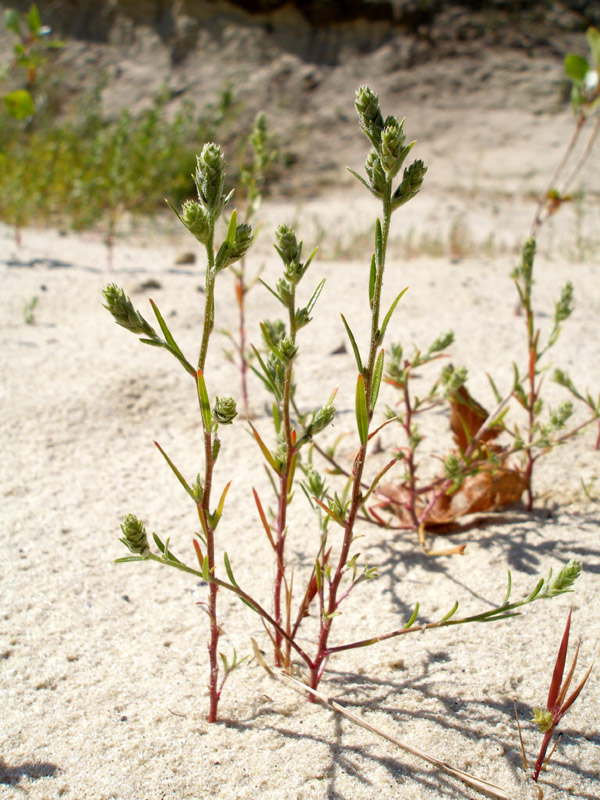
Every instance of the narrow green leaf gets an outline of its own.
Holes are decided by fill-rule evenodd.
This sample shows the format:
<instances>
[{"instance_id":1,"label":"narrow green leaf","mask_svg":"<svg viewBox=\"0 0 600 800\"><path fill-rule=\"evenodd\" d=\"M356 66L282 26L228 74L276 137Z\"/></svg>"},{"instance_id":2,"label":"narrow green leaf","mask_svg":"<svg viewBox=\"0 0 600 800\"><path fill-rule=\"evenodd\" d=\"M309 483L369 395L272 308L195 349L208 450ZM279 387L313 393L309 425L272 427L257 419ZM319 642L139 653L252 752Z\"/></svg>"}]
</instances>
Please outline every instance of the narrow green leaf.
<instances>
[{"instance_id":1,"label":"narrow green leaf","mask_svg":"<svg viewBox=\"0 0 600 800\"><path fill-rule=\"evenodd\" d=\"M182 562L169 550L169 546L170 538L166 538L164 545L163 554L163 559L167 562L171 564L182 564Z\"/></svg>"},{"instance_id":2,"label":"narrow green leaf","mask_svg":"<svg viewBox=\"0 0 600 800\"><path fill-rule=\"evenodd\" d=\"M263 279L259 277L258 282L262 284L281 304L282 300L278 293L267 284Z\"/></svg>"},{"instance_id":3,"label":"narrow green leaf","mask_svg":"<svg viewBox=\"0 0 600 800\"><path fill-rule=\"evenodd\" d=\"M311 313L317 301L317 300L320 295L325 283L325 279L322 279L316 288L313 294L307 304L306 309L308 316Z\"/></svg>"},{"instance_id":4,"label":"narrow green leaf","mask_svg":"<svg viewBox=\"0 0 600 800\"><path fill-rule=\"evenodd\" d=\"M320 595L322 588L322 577L321 566L318 558L315 562L315 577L317 590Z\"/></svg>"},{"instance_id":5,"label":"narrow green leaf","mask_svg":"<svg viewBox=\"0 0 600 800\"><path fill-rule=\"evenodd\" d=\"M368 417L366 395L363 375L359 372L357 380L356 395L356 416L358 432L361 445L365 445L368 440Z\"/></svg>"},{"instance_id":6,"label":"narrow green leaf","mask_svg":"<svg viewBox=\"0 0 600 800\"><path fill-rule=\"evenodd\" d=\"M406 286L398 295L392 304L385 317L379 334L379 343L381 344L384 339L386 330L393 313L398 303L402 297L408 289Z\"/></svg>"},{"instance_id":7,"label":"narrow green leaf","mask_svg":"<svg viewBox=\"0 0 600 800\"><path fill-rule=\"evenodd\" d=\"M371 397L371 413L375 409L380 388L384 362L384 349L381 349L376 361L374 369L372 386Z\"/></svg>"},{"instance_id":8,"label":"narrow green leaf","mask_svg":"<svg viewBox=\"0 0 600 800\"><path fill-rule=\"evenodd\" d=\"M224 552L224 562L227 574L231 583L234 587L239 588L239 587L233 575L229 559L227 552Z\"/></svg>"},{"instance_id":9,"label":"narrow green leaf","mask_svg":"<svg viewBox=\"0 0 600 800\"><path fill-rule=\"evenodd\" d=\"M410 618L404 627L404 630L407 630L412 627L412 626L415 622L417 618L419 610L419 603L417 603L415 607L414 611Z\"/></svg>"},{"instance_id":10,"label":"narrow green leaf","mask_svg":"<svg viewBox=\"0 0 600 800\"><path fill-rule=\"evenodd\" d=\"M157 534L153 532L152 534L154 541L158 548L161 553L165 553L165 546Z\"/></svg>"},{"instance_id":11,"label":"narrow green leaf","mask_svg":"<svg viewBox=\"0 0 600 800\"><path fill-rule=\"evenodd\" d=\"M249 425L256 440L266 460L276 474L280 474L275 462L271 453L263 441L255 427L249 421Z\"/></svg>"},{"instance_id":12,"label":"narrow green leaf","mask_svg":"<svg viewBox=\"0 0 600 800\"><path fill-rule=\"evenodd\" d=\"M379 271L381 269L383 262L383 236L381 222L378 217L375 224L375 251L376 267Z\"/></svg>"},{"instance_id":13,"label":"narrow green leaf","mask_svg":"<svg viewBox=\"0 0 600 800\"><path fill-rule=\"evenodd\" d=\"M115 559L113 563L122 563L129 562L144 561L148 560L147 557L137 556L126 556L128 557L123 557Z\"/></svg>"},{"instance_id":14,"label":"narrow green leaf","mask_svg":"<svg viewBox=\"0 0 600 800\"><path fill-rule=\"evenodd\" d=\"M529 603L535 599L541 590L544 584L544 580L542 577L539 581L536 587L530 595L526 598L525 603ZM552 571L550 571L548 582L550 582L551 574L552 576Z\"/></svg>"},{"instance_id":15,"label":"narrow green leaf","mask_svg":"<svg viewBox=\"0 0 600 800\"><path fill-rule=\"evenodd\" d=\"M279 401L281 400L281 395L278 389L274 383L260 354L256 347L252 344L252 349L263 371L261 374L251 363L250 367L251 369L257 377L259 377L269 391L272 392Z\"/></svg>"},{"instance_id":16,"label":"narrow green leaf","mask_svg":"<svg viewBox=\"0 0 600 800\"><path fill-rule=\"evenodd\" d=\"M191 498L196 502L195 494L181 473L174 464L166 453L159 444L158 442L154 441L154 443L157 448L166 461L180 483Z\"/></svg>"},{"instance_id":17,"label":"narrow green leaf","mask_svg":"<svg viewBox=\"0 0 600 800\"><path fill-rule=\"evenodd\" d=\"M202 567L202 574L203 580L207 583L211 582L210 581L209 561L208 556L205 556L203 560Z\"/></svg>"},{"instance_id":18,"label":"narrow green leaf","mask_svg":"<svg viewBox=\"0 0 600 800\"><path fill-rule=\"evenodd\" d=\"M192 365L187 360L180 349L170 331L158 308L151 298L149 301L162 331L166 341L174 355L178 358L185 367L187 371L194 375L195 375L196 371Z\"/></svg>"},{"instance_id":19,"label":"narrow green leaf","mask_svg":"<svg viewBox=\"0 0 600 800\"><path fill-rule=\"evenodd\" d=\"M317 245L305 263L304 266L302 274L304 274L313 260L317 253L319 249Z\"/></svg>"},{"instance_id":20,"label":"narrow green leaf","mask_svg":"<svg viewBox=\"0 0 600 800\"><path fill-rule=\"evenodd\" d=\"M37 34L42 27L42 23L38 8L34 2L30 8L29 12L25 16L29 30L33 34Z\"/></svg>"},{"instance_id":21,"label":"narrow green leaf","mask_svg":"<svg viewBox=\"0 0 600 800\"><path fill-rule=\"evenodd\" d=\"M441 622L445 622L451 618L456 612L459 606L459 602L457 600L454 605L450 611L439 621Z\"/></svg>"},{"instance_id":22,"label":"narrow green leaf","mask_svg":"<svg viewBox=\"0 0 600 800\"><path fill-rule=\"evenodd\" d=\"M376 277L376 266L375 255L373 252L371 260L370 272L369 283L369 299L370 305L372 305L374 296Z\"/></svg>"},{"instance_id":23,"label":"narrow green leaf","mask_svg":"<svg viewBox=\"0 0 600 800\"><path fill-rule=\"evenodd\" d=\"M225 241L229 248L233 248L235 244L236 237L237 221L237 212L235 208L232 212L226 236Z\"/></svg>"},{"instance_id":24,"label":"narrow green leaf","mask_svg":"<svg viewBox=\"0 0 600 800\"><path fill-rule=\"evenodd\" d=\"M223 513L225 500L228 492L230 488L232 481L229 481L226 485L221 495L215 514L217 524L221 517ZM213 527L213 531L216 525L216 523Z\"/></svg>"},{"instance_id":25,"label":"narrow green leaf","mask_svg":"<svg viewBox=\"0 0 600 800\"><path fill-rule=\"evenodd\" d=\"M358 173L354 170L348 166L348 171L362 183L375 197L379 197L381 195L376 192L364 178Z\"/></svg>"},{"instance_id":26,"label":"narrow green leaf","mask_svg":"<svg viewBox=\"0 0 600 800\"><path fill-rule=\"evenodd\" d=\"M494 381L490 375L486 372L486 376L494 394L496 401L498 404L502 402L503 398L499 392Z\"/></svg>"},{"instance_id":27,"label":"narrow green leaf","mask_svg":"<svg viewBox=\"0 0 600 800\"><path fill-rule=\"evenodd\" d=\"M202 370L198 369L197 374L197 379L198 395L203 421L205 432L210 432L212 429L212 415L206 386Z\"/></svg>"},{"instance_id":28,"label":"narrow green leaf","mask_svg":"<svg viewBox=\"0 0 600 800\"><path fill-rule=\"evenodd\" d=\"M343 314L342 313L341 317L352 346L356 362L358 369L361 374L364 372L362 362L356 341L354 336Z\"/></svg>"}]
</instances>

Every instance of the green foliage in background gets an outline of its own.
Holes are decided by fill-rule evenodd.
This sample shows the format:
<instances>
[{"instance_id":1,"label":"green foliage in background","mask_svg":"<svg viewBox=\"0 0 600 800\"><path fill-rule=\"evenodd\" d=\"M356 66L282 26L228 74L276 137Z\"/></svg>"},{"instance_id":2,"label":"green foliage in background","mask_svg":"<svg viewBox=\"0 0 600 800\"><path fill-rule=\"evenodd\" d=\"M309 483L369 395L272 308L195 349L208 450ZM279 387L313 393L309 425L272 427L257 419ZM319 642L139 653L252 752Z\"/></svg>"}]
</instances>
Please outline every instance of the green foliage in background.
<instances>
[{"instance_id":1,"label":"green foliage in background","mask_svg":"<svg viewBox=\"0 0 600 800\"><path fill-rule=\"evenodd\" d=\"M233 113L235 105L231 89L224 90L214 103L208 103L199 114L191 103L184 103L175 114L169 113L170 94L167 89L157 96L150 107L135 116L125 109L115 121L104 120L99 88L89 96L82 99L73 120L64 121L50 113L41 115L28 124L7 115L0 115L0 219L17 227L66 222L77 230L103 223L107 224L107 242L111 245L119 218L125 212L150 215L163 207L165 193L180 203L189 194L189 176L195 169L195 155L199 144L213 138Z\"/></svg>"}]
</instances>

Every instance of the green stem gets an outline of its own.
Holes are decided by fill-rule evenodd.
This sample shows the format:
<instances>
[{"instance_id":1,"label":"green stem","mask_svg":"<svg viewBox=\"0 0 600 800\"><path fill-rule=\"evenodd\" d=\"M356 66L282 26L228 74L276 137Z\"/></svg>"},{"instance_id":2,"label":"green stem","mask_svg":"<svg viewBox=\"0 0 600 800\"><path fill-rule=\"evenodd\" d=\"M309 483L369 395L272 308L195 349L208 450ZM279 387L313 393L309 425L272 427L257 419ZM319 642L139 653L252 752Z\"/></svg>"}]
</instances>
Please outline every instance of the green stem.
<instances>
[{"instance_id":1,"label":"green stem","mask_svg":"<svg viewBox=\"0 0 600 800\"><path fill-rule=\"evenodd\" d=\"M317 654L310 672L310 685L313 690L317 688L329 654L327 645L333 618L339 604L338 593L348 559L353 537L355 521L363 499L361 485L368 445L368 441L360 447L354 463L351 501L344 531L344 537L336 570L329 588L326 613L321 615ZM368 414L370 424L373 412L371 401L374 369L378 348L381 344L379 324L383 278L392 210L391 204L392 182L387 180L383 201L383 217L381 263L376 265L377 269L371 307L371 333L368 363L363 373Z\"/></svg>"},{"instance_id":2,"label":"green stem","mask_svg":"<svg viewBox=\"0 0 600 800\"><path fill-rule=\"evenodd\" d=\"M214 250L214 219L210 225L208 241L206 242L207 263L205 289L205 310L202 339L198 362L198 369L204 371L210 337L214 323L214 288L216 276L214 270L215 261Z\"/></svg>"}]
</instances>

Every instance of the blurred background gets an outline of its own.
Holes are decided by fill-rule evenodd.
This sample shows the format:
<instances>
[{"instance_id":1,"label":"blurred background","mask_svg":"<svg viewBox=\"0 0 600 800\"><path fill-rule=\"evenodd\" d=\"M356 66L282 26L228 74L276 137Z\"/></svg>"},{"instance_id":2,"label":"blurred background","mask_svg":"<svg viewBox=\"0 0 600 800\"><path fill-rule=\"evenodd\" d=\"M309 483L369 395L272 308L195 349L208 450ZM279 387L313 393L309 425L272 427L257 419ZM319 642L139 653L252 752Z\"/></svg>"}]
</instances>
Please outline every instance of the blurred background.
<instances>
[{"instance_id":1,"label":"blurred background","mask_svg":"<svg viewBox=\"0 0 600 800\"><path fill-rule=\"evenodd\" d=\"M469 237L492 249L513 245L503 240L492 207L507 200L517 217L531 218L536 198L555 166L574 126L563 62L568 51L587 55L586 29L600 25L600 6L597 1L445 2L441 0L132 0L41 0L37 2L1 2L0 59L4 107L0 115L0 219L19 230L27 225L61 225L79 229L101 225L111 238L124 219L161 212L165 196L177 204L191 194L194 159L205 141L216 140L225 147L232 186L252 160L251 133L257 112L265 111L269 157L264 166L263 195L309 203L331 191L354 187L346 163L360 169L366 150L354 118L354 90L364 82L380 93L384 112L407 117L407 136L419 139L419 154L429 165L428 239L415 219L412 246L430 251L466 248ZM586 167L578 188L580 224L591 229L590 208L597 203L597 168ZM478 202L491 213L477 218ZM522 241L524 229L515 231L515 241Z\"/></svg>"}]
</instances>

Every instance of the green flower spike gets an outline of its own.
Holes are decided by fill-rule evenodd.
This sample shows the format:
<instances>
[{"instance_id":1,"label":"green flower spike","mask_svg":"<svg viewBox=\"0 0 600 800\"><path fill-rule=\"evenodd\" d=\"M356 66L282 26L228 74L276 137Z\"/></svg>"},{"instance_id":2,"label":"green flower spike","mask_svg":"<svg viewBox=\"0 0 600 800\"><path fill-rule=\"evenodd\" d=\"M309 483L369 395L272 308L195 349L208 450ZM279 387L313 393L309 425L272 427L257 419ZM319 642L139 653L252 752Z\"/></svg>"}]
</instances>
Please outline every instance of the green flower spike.
<instances>
[{"instance_id":1,"label":"green flower spike","mask_svg":"<svg viewBox=\"0 0 600 800\"><path fill-rule=\"evenodd\" d=\"M157 334L149 323L135 309L129 297L125 294L124 290L113 283L108 285L103 289L103 293L106 303L104 306L112 315L117 324L136 334L144 335L150 338L157 338Z\"/></svg>"},{"instance_id":2,"label":"green flower spike","mask_svg":"<svg viewBox=\"0 0 600 800\"><path fill-rule=\"evenodd\" d=\"M215 219L219 216L224 207L225 199L223 192L225 179L224 158L221 147L213 143L206 143L203 148L201 154L197 159L197 165L194 178L197 188L200 202L206 205Z\"/></svg>"},{"instance_id":3,"label":"green flower spike","mask_svg":"<svg viewBox=\"0 0 600 800\"><path fill-rule=\"evenodd\" d=\"M121 530L124 536L119 540L133 553L142 557L150 555L150 552L146 531L142 522L134 514L128 514L121 525Z\"/></svg>"}]
</instances>

